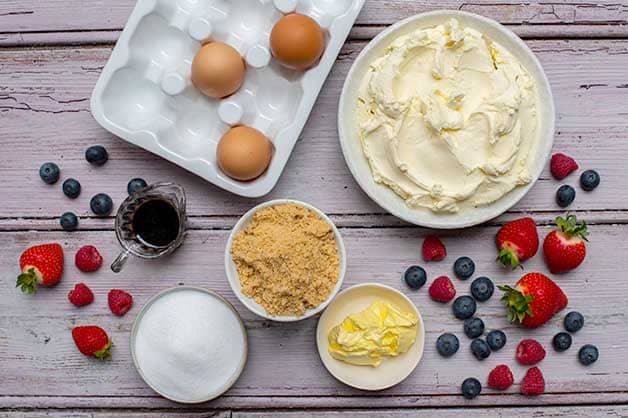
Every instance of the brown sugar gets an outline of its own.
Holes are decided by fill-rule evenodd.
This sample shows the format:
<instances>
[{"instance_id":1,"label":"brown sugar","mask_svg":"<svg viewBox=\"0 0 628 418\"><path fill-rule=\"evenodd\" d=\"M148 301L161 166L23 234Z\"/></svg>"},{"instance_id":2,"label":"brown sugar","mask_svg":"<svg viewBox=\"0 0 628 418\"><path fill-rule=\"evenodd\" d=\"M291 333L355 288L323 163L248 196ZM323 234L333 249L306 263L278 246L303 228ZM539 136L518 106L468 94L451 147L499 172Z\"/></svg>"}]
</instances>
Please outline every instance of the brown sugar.
<instances>
[{"instance_id":1,"label":"brown sugar","mask_svg":"<svg viewBox=\"0 0 628 418\"><path fill-rule=\"evenodd\" d=\"M231 250L232 257L236 265L243 293L264 307L271 315L280 316L290 315L301 316L309 309L316 307L327 299L338 281L340 263L337 244L332 226L315 212L292 202L264 208L255 213L250 224L235 235Z\"/></svg>"}]
</instances>

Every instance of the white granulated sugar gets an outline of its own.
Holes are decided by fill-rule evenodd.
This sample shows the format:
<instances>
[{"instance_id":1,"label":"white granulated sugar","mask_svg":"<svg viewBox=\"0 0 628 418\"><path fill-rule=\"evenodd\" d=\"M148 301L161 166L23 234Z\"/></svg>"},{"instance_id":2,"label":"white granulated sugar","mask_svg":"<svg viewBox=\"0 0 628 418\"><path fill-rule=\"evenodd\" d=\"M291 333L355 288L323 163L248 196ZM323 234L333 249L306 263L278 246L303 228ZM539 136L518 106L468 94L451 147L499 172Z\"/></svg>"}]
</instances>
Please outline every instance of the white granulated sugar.
<instances>
[{"instance_id":1,"label":"white granulated sugar","mask_svg":"<svg viewBox=\"0 0 628 418\"><path fill-rule=\"evenodd\" d=\"M220 299L202 291L191 289L181 289L166 294L155 301L147 310L138 325L134 347L137 363L147 382L160 392L170 398L188 402L195 402L220 393L230 386L230 380L238 373L245 351L245 342L246 338L236 314Z\"/></svg>"}]
</instances>

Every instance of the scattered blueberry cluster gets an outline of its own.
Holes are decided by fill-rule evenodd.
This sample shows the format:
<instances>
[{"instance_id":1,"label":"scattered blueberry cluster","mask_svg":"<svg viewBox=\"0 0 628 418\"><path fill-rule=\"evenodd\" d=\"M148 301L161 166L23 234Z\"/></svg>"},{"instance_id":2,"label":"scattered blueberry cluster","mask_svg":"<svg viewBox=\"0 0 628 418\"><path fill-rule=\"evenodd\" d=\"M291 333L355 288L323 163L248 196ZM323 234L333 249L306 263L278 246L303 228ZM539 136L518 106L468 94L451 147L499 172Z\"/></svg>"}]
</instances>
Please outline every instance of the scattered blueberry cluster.
<instances>
[{"instance_id":1,"label":"scattered blueberry cluster","mask_svg":"<svg viewBox=\"0 0 628 418\"><path fill-rule=\"evenodd\" d=\"M572 344L572 334L577 332L584 327L584 317L580 312L572 311L565 316L563 324L565 329L568 332L560 332L554 336L552 342L554 349L558 352L562 352L568 350ZM596 346L590 344L586 344L579 349L578 356L580 363L586 366L590 365L597 361L599 356L599 352Z\"/></svg>"},{"instance_id":2,"label":"scattered blueberry cluster","mask_svg":"<svg viewBox=\"0 0 628 418\"><path fill-rule=\"evenodd\" d=\"M477 302L487 302L492 296L495 289L493 281L489 277L481 276L473 280L470 286L470 295L462 295L454 299L452 306L454 316L463 321L463 330L465 335L472 340L470 346L471 351L478 360L483 360L489 357L492 351L497 351L504 347L507 341L506 334L500 330L492 330L486 335L486 339L481 338L486 328L484 321L475 315L477 310ZM444 333L437 338L436 347L439 354L444 357L451 357L460 349L460 341L454 333ZM453 272L459 280L467 280L474 275L476 268L474 261L470 257L463 256L454 261ZM412 266L404 273L404 280L411 289L418 289L425 285L427 278L425 270L419 266ZM480 394L482 386L479 380L475 378L467 378L462 385L462 392L466 399L471 399ZM452 299L455 295L455 290L447 277L444 276L438 279L452 286L451 297L443 297L443 291L432 286L430 290L430 296L435 300L442 303Z\"/></svg>"},{"instance_id":3,"label":"scattered blueberry cluster","mask_svg":"<svg viewBox=\"0 0 628 418\"><path fill-rule=\"evenodd\" d=\"M100 193L93 196L90 201L90 208L95 215L100 216L106 216L110 214L113 209L113 202L110 196L104 193ZM85 158L90 164L101 166L105 164L109 158L107 150L102 145L96 145L88 148L85 153ZM39 174L43 182L50 185L56 184L60 177L60 169L58 165L52 162L46 162L40 167ZM78 198L81 192L81 185L79 181L73 178L68 178L63 182L62 189L63 193L70 199L74 199ZM60 217L59 222L64 231L75 231L78 227L78 217L72 212L66 212ZM131 195L137 191L147 186L147 182L140 178L135 178L128 182L127 188L128 194Z\"/></svg>"},{"instance_id":4,"label":"scattered blueberry cluster","mask_svg":"<svg viewBox=\"0 0 628 418\"><path fill-rule=\"evenodd\" d=\"M446 303L453 300L452 308L454 317L463 321L463 333L471 340L470 349L473 355L481 361L489 357L491 353L501 349L507 344L507 336L501 329L490 330L483 339L486 328L484 321L476 315L478 304L489 300L493 295L496 286L489 277L479 276L472 281L469 295L456 296L455 286L447 276L441 276L434 280L429 288L430 296L435 302ZM567 332L561 332L555 335L552 342L556 352L563 352L570 348L572 341L572 334L583 328L584 318L579 312L569 312L564 319L564 327ZM441 356L450 357L457 353L460 347L460 340L454 333L446 332L439 336L436 342L436 349ZM424 268L416 265L408 268L404 274L404 280L408 287L415 290L422 288L427 283L427 275ZM423 252L425 261L443 260L445 254L444 245L434 236L424 242ZM453 273L461 280L467 280L475 274L475 264L470 257L460 257L454 262ZM468 399L474 398L480 394L483 386L477 378L469 377L463 381L461 388L463 396ZM588 344L582 347L578 354L579 361L584 365L590 365L598 359L599 353L595 346ZM531 340L524 340L518 348L518 358L525 355L519 352L524 341L534 343L539 347L537 351L546 354L539 342ZM542 393L542 388L535 391L526 387L523 394L535 394ZM437 260L433 254L443 254ZM528 372L533 374L538 371L532 369ZM533 377L525 377L527 383ZM543 380L539 370L539 381Z\"/></svg>"}]
</instances>

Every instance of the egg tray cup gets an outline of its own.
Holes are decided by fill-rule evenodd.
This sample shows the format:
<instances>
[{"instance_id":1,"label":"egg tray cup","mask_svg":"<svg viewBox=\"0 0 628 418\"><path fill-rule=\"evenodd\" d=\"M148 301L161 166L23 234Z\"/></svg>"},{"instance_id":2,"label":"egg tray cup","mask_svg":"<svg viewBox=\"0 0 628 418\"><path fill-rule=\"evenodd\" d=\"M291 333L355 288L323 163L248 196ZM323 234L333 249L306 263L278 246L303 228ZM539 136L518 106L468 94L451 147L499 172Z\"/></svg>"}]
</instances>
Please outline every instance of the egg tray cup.
<instances>
[{"instance_id":1,"label":"egg tray cup","mask_svg":"<svg viewBox=\"0 0 628 418\"><path fill-rule=\"evenodd\" d=\"M136 5L94 89L91 99L91 110L94 117L104 128L128 142L143 148L168 160L228 191L246 197L260 197L270 192L277 182L307 120L322 86L363 5L365 0L139 0ZM296 71L285 68L272 58L269 48L270 31L283 14L297 12L311 17L319 23L325 34L325 50L318 64L306 71ZM199 48L208 41L220 41L234 47L246 61L247 70L243 86L231 96L218 100L206 97L191 84L191 64ZM274 147L273 157L267 171L254 181L242 182L232 179L220 171L216 159L216 147L223 134L234 125L250 126L260 131L270 139Z\"/></svg>"}]
</instances>

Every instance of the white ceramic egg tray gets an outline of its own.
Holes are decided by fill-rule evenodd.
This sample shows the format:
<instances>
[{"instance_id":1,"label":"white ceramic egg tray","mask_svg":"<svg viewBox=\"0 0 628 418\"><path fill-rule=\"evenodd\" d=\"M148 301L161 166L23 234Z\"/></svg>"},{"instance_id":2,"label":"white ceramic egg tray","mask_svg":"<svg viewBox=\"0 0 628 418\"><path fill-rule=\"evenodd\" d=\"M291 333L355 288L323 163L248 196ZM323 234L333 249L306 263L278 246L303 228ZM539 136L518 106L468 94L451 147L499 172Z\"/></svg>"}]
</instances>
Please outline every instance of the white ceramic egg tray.
<instances>
[{"instance_id":1,"label":"white ceramic egg tray","mask_svg":"<svg viewBox=\"0 0 628 418\"><path fill-rule=\"evenodd\" d=\"M119 40L94 89L91 100L92 115L104 128L127 141L171 161L216 185L236 194L249 197L259 197L269 192L277 182L308 117L323 84L365 0L139 0ZM310 16L320 24L326 35L326 48L319 64L304 72L286 69L273 59L269 50L269 38L272 28L282 15L295 11ZM217 100L206 97L192 85L190 78L192 60L203 43L210 41L226 42L240 52L247 64L246 79L241 89L229 98ZM268 170L259 178L250 182L234 181L219 170L216 161L216 147L220 138L230 127L239 124L253 127L264 133L274 144L274 154Z\"/></svg>"}]
</instances>

